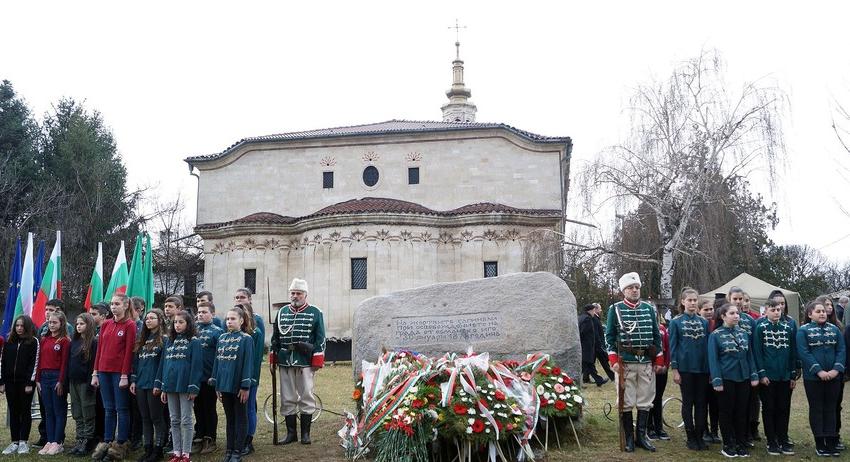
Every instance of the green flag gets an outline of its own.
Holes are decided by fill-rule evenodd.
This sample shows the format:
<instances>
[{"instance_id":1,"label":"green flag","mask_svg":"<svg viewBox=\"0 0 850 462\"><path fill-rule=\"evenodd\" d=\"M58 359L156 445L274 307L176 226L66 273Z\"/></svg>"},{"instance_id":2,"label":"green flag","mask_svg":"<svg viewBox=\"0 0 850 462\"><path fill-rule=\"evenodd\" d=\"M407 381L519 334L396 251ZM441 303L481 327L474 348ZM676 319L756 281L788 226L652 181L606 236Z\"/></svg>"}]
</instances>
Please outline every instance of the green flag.
<instances>
[{"instance_id":1,"label":"green flag","mask_svg":"<svg viewBox=\"0 0 850 462\"><path fill-rule=\"evenodd\" d=\"M145 298L147 311L151 308L154 302L154 289L153 266L153 256L151 244L151 239L150 235L146 233L145 256L144 266L145 292L144 298Z\"/></svg>"},{"instance_id":2,"label":"green flag","mask_svg":"<svg viewBox=\"0 0 850 462\"><path fill-rule=\"evenodd\" d=\"M137 237L135 245L132 259L130 263L129 274L129 279L126 293L130 298L135 296L144 298L145 294L145 288L144 269L142 257L142 236L140 233Z\"/></svg>"}]
</instances>

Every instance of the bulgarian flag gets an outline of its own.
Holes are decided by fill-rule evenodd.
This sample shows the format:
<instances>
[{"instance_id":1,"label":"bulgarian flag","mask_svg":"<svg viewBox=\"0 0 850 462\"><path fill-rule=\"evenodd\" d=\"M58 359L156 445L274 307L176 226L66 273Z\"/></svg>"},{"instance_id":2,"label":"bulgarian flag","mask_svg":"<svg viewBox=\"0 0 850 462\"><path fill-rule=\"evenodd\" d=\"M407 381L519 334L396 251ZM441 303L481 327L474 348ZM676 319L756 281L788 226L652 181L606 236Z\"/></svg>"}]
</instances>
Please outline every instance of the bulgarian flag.
<instances>
[{"instance_id":1,"label":"bulgarian flag","mask_svg":"<svg viewBox=\"0 0 850 462\"><path fill-rule=\"evenodd\" d=\"M45 316L45 309L46 305L49 300L62 297L61 258L61 231L56 231L56 241L42 279L40 288L34 303L31 316L35 325L40 326L46 321Z\"/></svg>"},{"instance_id":2,"label":"bulgarian flag","mask_svg":"<svg viewBox=\"0 0 850 462\"><path fill-rule=\"evenodd\" d=\"M132 259L130 265L129 281L127 285L126 294L131 297L145 297L145 283L144 266L142 257L143 241L143 237L140 233L137 237Z\"/></svg>"},{"instance_id":3,"label":"bulgarian flag","mask_svg":"<svg viewBox=\"0 0 850 462\"><path fill-rule=\"evenodd\" d=\"M21 277L20 291L16 302L14 319L23 314L30 316L32 314L34 277L33 246L33 234L28 232L27 246L25 252L23 267Z\"/></svg>"},{"instance_id":4,"label":"bulgarian flag","mask_svg":"<svg viewBox=\"0 0 850 462\"><path fill-rule=\"evenodd\" d=\"M102 243L99 242L97 258L84 304L86 311L90 311L91 307L95 304L103 301L103 272L102 249Z\"/></svg>"},{"instance_id":5,"label":"bulgarian flag","mask_svg":"<svg viewBox=\"0 0 850 462\"><path fill-rule=\"evenodd\" d=\"M108 286L104 296L104 300L110 300L114 294L125 294L129 280L129 273L124 248L124 242L122 239L120 246L119 252L115 262Z\"/></svg>"}]
</instances>

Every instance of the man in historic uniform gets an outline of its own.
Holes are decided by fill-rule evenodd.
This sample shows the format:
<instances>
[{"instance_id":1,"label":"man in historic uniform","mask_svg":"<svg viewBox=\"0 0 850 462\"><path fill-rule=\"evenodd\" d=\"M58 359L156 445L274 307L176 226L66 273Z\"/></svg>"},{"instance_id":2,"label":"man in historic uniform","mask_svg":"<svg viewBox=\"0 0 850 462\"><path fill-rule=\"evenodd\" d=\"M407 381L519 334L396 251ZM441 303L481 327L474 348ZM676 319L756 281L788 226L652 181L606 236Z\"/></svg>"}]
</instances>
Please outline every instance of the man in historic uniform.
<instances>
[{"instance_id":1,"label":"man in historic uniform","mask_svg":"<svg viewBox=\"0 0 850 462\"><path fill-rule=\"evenodd\" d=\"M647 302L640 300L641 282L637 273L632 272L624 275L619 279L619 287L624 297L623 301L613 304L608 311L605 337L610 365L617 377L618 389L618 403L624 440L624 450L633 453L635 444L644 449L655 452L654 448L646 434L649 411L652 407L656 388L656 374L663 366L663 357L662 342L655 308ZM632 408L637 408L638 418L636 432L633 427Z\"/></svg>"},{"instance_id":2,"label":"man in historic uniform","mask_svg":"<svg viewBox=\"0 0 850 462\"><path fill-rule=\"evenodd\" d=\"M280 308L272 321L272 332L270 352L270 362L273 367L277 365L280 379L281 414L285 416L287 434L281 444L288 444L297 440L296 422L299 412L301 423L301 444L311 444L310 427L313 414L316 410L316 403L313 393L313 373L324 365L325 329L322 310L307 303L308 286L305 280L294 278L289 288L290 303Z\"/></svg>"}]
</instances>

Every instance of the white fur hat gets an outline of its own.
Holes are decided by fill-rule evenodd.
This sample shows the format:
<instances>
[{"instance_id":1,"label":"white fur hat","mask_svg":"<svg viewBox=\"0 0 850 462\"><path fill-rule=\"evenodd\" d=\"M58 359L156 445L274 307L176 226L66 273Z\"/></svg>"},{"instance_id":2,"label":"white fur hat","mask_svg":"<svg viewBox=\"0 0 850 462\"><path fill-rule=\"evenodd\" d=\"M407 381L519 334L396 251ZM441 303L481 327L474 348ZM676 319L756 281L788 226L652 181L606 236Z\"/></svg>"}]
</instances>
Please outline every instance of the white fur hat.
<instances>
[{"instance_id":1,"label":"white fur hat","mask_svg":"<svg viewBox=\"0 0 850 462\"><path fill-rule=\"evenodd\" d=\"M301 291L307 293L308 291L308 286L307 281L299 278L294 278L289 288L289 291Z\"/></svg>"},{"instance_id":2,"label":"white fur hat","mask_svg":"<svg viewBox=\"0 0 850 462\"><path fill-rule=\"evenodd\" d=\"M622 292L628 286L636 284L641 288L641 282L638 273L634 272L630 272L620 277L619 282L619 287Z\"/></svg>"}]
</instances>

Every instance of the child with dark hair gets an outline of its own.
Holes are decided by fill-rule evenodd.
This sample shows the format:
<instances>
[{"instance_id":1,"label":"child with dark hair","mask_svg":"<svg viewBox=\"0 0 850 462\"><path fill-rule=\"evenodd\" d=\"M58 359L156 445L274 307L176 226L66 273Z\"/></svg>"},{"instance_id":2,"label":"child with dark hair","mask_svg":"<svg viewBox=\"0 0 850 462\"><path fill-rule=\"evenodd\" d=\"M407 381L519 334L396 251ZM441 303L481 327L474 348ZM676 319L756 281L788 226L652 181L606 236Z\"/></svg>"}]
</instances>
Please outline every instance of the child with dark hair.
<instances>
[{"instance_id":1,"label":"child with dark hair","mask_svg":"<svg viewBox=\"0 0 850 462\"><path fill-rule=\"evenodd\" d=\"M778 302L769 299L766 303L765 315L756 326L753 342L753 352L761 384L758 389L760 395L768 454L773 455L794 455L793 447L788 444L788 429L790 417L791 393L796 383L796 327L783 319L783 312Z\"/></svg>"},{"instance_id":2,"label":"child with dark hair","mask_svg":"<svg viewBox=\"0 0 850 462\"><path fill-rule=\"evenodd\" d=\"M170 331L165 343L164 352L159 366L154 393L160 389L162 403L167 403L171 424L171 433L173 445L173 454L169 462L189 462L193 436L193 401L200 391L199 384L203 369L203 359L200 342L195 336L195 325L193 317L184 309L174 315Z\"/></svg>"},{"instance_id":3,"label":"child with dark hair","mask_svg":"<svg viewBox=\"0 0 850 462\"><path fill-rule=\"evenodd\" d=\"M21 315L15 319L12 330L0 356L0 392L5 392L7 404L11 444L1 452L5 455L16 454L27 454L30 450L28 443L32 420L30 411L35 389L35 378L37 365L39 361L40 343L36 331L36 327L29 316Z\"/></svg>"},{"instance_id":4,"label":"child with dark hair","mask_svg":"<svg viewBox=\"0 0 850 462\"><path fill-rule=\"evenodd\" d=\"M704 431L701 437L705 444L718 444L722 442L719 436L719 404L717 400L717 394L711 386L706 384L706 394L707 412L702 425ZM707 321L707 337L714 330L715 324L715 309L713 300L708 300L704 299L699 302L699 312L701 317ZM708 364L706 355L706 368Z\"/></svg>"},{"instance_id":5,"label":"child with dark hair","mask_svg":"<svg viewBox=\"0 0 850 462\"><path fill-rule=\"evenodd\" d=\"M214 388L207 383L211 376L217 348L217 340L224 331L213 323L215 308L212 302L202 302L197 305L198 329L197 337L200 343L203 360L203 366L200 383L200 391L194 402L194 409L196 424L194 442L200 444L196 452L206 454L217 450L216 436L218 425L218 416L216 410L216 393Z\"/></svg>"},{"instance_id":6,"label":"child with dark hair","mask_svg":"<svg viewBox=\"0 0 850 462\"><path fill-rule=\"evenodd\" d=\"M659 316L659 331L662 341L663 360L662 367L655 373L656 377L656 389L655 396L653 400L653 408L649 411L649 415L647 423L647 435L650 440L670 440L669 434L664 430L662 414L663 397L668 381L668 372L670 361L669 334L665 324L666 320L663 316Z\"/></svg>"},{"instance_id":7,"label":"child with dark hair","mask_svg":"<svg viewBox=\"0 0 850 462\"><path fill-rule=\"evenodd\" d=\"M68 454L81 456L87 454L88 448L95 444L96 391L90 384L97 348L97 341L95 337L95 320L89 313L83 313L77 316L75 323L75 332L71 340L70 353L68 365L69 392L71 400L72 416L76 424L76 443Z\"/></svg>"},{"instance_id":8,"label":"child with dark hair","mask_svg":"<svg viewBox=\"0 0 850 462\"><path fill-rule=\"evenodd\" d=\"M796 342L797 353L803 364L804 384L809 405L809 422L816 444L817 456L838 456L839 452L837 448L838 436L836 425L836 412L839 388L838 377L845 369L846 350L843 336L836 326L828 322L826 310L822 303L810 302L806 307L806 313L811 321L798 329Z\"/></svg>"},{"instance_id":9,"label":"child with dark hair","mask_svg":"<svg viewBox=\"0 0 850 462\"><path fill-rule=\"evenodd\" d=\"M748 402L752 387L758 386L758 377L751 349L749 336L738 324L741 316L736 305L726 303L718 309L718 315L723 323L714 330L709 337L708 354L709 369L713 388L718 392L718 401L720 405L720 426L723 437L723 447L721 454L728 458L741 457L750 457L747 445Z\"/></svg>"},{"instance_id":10,"label":"child with dark hair","mask_svg":"<svg viewBox=\"0 0 850 462\"><path fill-rule=\"evenodd\" d=\"M66 384L68 359L70 352L70 340L67 334L65 314L60 311L56 311L49 315L47 320L48 332L42 339L36 377L36 383L41 395L45 408L46 430L47 442L39 452L40 455L54 455L63 452L64 433L67 416L67 403Z\"/></svg>"},{"instance_id":11,"label":"child with dark hair","mask_svg":"<svg viewBox=\"0 0 850 462\"><path fill-rule=\"evenodd\" d=\"M742 288L734 286L729 289L728 298L729 302L735 305L738 309L740 319L738 325L741 328L747 333L750 339L750 348L752 349L753 334L755 329L756 324L754 314L749 311L747 300L748 296ZM748 427L746 445L751 448L755 447L753 442L761 440L758 430L759 422L759 411L760 405L758 393L754 390L749 396L748 411Z\"/></svg>"},{"instance_id":12,"label":"child with dark hair","mask_svg":"<svg viewBox=\"0 0 850 462\"><path fill-rule=\"evenodd\" d=\"M164 329L165 319L164 314L160 309L154 308L145 314L144 323L134 347L134 354L133 373L131 377L130 393L135 395L141 418L141 429L145 451L139 462L155 462L161 460L166 438L167 427L164 406L158 393L155 393L156 386L155 382L161 361L164 344Z\"/></svg>"}]
</instances>

